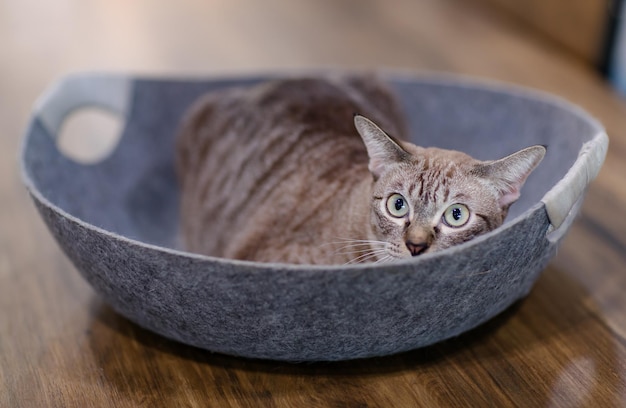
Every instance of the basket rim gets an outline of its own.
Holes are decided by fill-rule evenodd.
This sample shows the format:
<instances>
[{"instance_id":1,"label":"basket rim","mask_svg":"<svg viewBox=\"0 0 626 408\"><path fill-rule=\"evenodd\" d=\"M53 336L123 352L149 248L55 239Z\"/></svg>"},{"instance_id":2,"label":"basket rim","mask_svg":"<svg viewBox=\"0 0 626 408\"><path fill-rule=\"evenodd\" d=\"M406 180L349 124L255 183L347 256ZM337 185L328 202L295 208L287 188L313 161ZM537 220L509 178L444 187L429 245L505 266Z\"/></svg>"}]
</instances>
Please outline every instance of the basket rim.
<instances>
[{"instance_id":1,"label":"basket rim","mask_svg":"<svg viewBox=\"0 0 626 408\"><path fill-rule=\"evenodd\" d=\"M224 83L224 82L266 80L288 76L336 74L355 74L355 70L335 70L327 70L276 72L197 77L136 75L120 73L105 73L89 72L68 75L55 82L37 102L21 144L20 153L20 170L22 181L30 195L42 205L79 226L128 245L136 246L173 256L191 259L204 263L240 266L256 270L278 269L283 270L330 271L334 273L344 271L388 270L397 265L416 265L428 259L444 257L456 252L467 250L493 237L508 228L512 228L536 211L544 210L552 221L544 198L558 187L561 191L572 183L570 175L573 165L564 177L551 187L542 199L514 218L508 220L498 228L464 243L432 253L425 254L419 257L398 260L388 264L377 264L369 263L344 265L334 264L323 265L264 262L241 260L205 255L153 244L127 237L92 224L68 212L50 201L37 187L26 162L26 153L29 149L33 126L41 125L49 134L49 129L41 119L40 114L50 100L50 92L55 86L76 80L85 81L116 78L129 82L131 88L128 96L132 99L134 83L140 81L151 81L164 82L171 81L184 83L197 82ZM495 80L445 73L434 73L414 72L406 70L385 70L376 73L393 84L411 83L430 84L506 94L526 99L544 102L570 112L588 123L598 131L587 141L598 144L609 143L604 129L600 122L579 106L560 97L543 91ZM594 178L588 177L585 186Z\"/></svg>"}]
</instances>

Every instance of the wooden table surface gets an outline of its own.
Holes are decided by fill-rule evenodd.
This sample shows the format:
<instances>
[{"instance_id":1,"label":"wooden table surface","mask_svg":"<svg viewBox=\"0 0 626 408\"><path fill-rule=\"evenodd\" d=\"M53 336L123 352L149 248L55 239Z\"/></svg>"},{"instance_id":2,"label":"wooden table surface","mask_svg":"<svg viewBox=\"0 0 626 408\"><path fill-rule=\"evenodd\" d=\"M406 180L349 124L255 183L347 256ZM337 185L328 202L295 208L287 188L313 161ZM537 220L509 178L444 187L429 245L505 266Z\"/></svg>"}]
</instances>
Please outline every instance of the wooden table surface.
<instances>
[{"instance_id":1,"label":"wooden table surface","mask_svg":"<svg viewBox=\"0 0 626 408\"><path fill-rule=\"evenodd\" d=\"M263 2L138 0L131 2L104 0L30 1L0 0L0 226L0 407L271 406L364 406L522 406L599 407L626 406L626 103L588 65L509 18L470 0L374 1L324 0L313 2L267 0ZM155 74L182 74L205 75L317 67L324 66L436 70L490 78L546 90L581 105L604 123L612 140L604 168L589 190L581 213L559 251L528 297L482 327L443 344L390 357L350 362L299 365L249 360L214 354L172 342L139 328L108 308L65 258L37 215L20 181L16 154L33 102L46 85L67 72L86 70L119 70Z\"/></svg>"}]
</instances>

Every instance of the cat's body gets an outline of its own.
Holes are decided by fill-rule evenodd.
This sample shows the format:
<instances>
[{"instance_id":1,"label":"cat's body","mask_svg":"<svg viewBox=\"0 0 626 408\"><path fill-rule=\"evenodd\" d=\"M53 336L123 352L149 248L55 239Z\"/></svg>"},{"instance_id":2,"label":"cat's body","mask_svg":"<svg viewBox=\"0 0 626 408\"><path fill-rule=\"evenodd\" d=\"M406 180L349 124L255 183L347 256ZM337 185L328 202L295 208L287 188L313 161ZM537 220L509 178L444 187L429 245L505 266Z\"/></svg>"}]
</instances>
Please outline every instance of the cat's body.
<instances>
[{"instance_id":1,"label":"cat's body","mask_svg":"<svg viewBox=\"0 0 626 408\"><path fill-rule=\"evenodd\" d=\"M385 85L369 76L337 79L299 79L275 81L248 88L234 88L208 94L192 108L184 122L178 140L178 168L181 184L181 231L185 248L191 251L221 257L269 262L320 264L392 260L448 247L495 228L502 223L511 202L516 199L522 183L543 156L537 149L529 153L525 165L520 164L520 180L515 191L501 192L514 182L486 183L491 177L490 168L462 153L438 149L425 149L389 138L371 122L355 113L369 117L396 138L404 138L404 126L399 107ZM462 227L450 227L445 220L463 216L467 208L469 217ZM449 209L459 203L464 207Z\"/></svg>"}]
</instances>

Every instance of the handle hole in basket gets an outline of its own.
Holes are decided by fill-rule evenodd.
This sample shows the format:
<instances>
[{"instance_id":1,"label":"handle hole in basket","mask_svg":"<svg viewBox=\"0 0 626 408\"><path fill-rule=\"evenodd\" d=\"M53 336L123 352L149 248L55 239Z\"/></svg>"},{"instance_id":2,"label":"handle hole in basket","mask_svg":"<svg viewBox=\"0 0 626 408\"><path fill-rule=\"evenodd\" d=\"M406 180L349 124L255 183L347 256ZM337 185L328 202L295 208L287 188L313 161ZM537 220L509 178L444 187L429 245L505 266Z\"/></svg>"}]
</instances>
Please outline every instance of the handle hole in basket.
<instances>
[{"instance_id":1,"label":"handle hole in basket","mask_svg":"<svg viewBox=\"0 0 626 408\"><path fill-rule=\"evenodd\" d=\"M85 107L73 111L65 120L58 134L57 143L58 149L67 157L82 164L95 164L107 158L113 151L121 138L124 122L122 117L107 110L95 107Z\"/></svg>"}]
</instances>

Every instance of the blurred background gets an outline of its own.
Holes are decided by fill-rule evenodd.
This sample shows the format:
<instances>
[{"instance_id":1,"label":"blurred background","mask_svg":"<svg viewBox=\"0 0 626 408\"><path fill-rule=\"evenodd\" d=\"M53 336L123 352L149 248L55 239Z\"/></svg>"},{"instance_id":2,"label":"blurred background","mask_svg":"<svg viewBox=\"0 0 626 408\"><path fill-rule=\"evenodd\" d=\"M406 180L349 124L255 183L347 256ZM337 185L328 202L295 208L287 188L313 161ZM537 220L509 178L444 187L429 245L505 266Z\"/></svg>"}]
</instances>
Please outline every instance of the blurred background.
<instances>
[{"instance_id":1,"label":"blurred background","mask_svg":"<svg viewBox=\"0 0 626 408\"><path fill-rule=\"evenodd\" d=\"M452 71L524 83L520 70L528 46L540 46L547 58L536 69L549 80L567 81L567 73L559 73L551 60L561 57L582 69L596 70L600 75L609 75L623 86L626 54L615 49L625 49L623 29L618 28L621 0L416 0L380 1L335 0L305 1L270 0L260 2L233 0L137 0L132 2L117 0L0 0L0 120L6 135L19 133L34 98L51 82L66 73L87 70L117 70L153 74L200 75L336 65L352 67L389 67ZM530 86L549 87L530 80ZM7 123L12 123L14 128L6 129Z\"/></svg>"},{"instance_id":2,"label":"blurred background","mask_svg":"<svg viewBox=\"0 0 626 408\"><path fill-rule=\"evenodd\" d=\"M493 78L544 89L575 100L581 89L574 89L570 95L564 89L580 87L575 77L585 70L600 81L607 79L626 92L626 27L619 27L622 0L407 0L385 1L330 0L308 1L269 0L262 2L235 0L137 0L132 2L117 0L0 0L0 129L3 135L2 147L15 150L19 136L26 125L32 104L45 87L65 74L82 71L124 71L153 75L212 75L336 66L351 68L391 68L443 71ZM73 143L87 145L86 141L76 137ZM3 171L10 171L8 163L2 163Z\"/></svg>"},{"instance_id":3,"label":"blurred background","mask_svg":"<svg viewBox=\"0 0 626 408\"><path fill-rule=\"evenodd\" d=\"M542 44L545 50L577 62L582 66L618 76L619 59L624 53L613 53L611 47L618 44L620 4L619 0L444 0L359 1L355 0L288 1L272 0L261 2L230 0L184 0L176 2L161 0L139 0L131 2L116 0L49 0L44 2L32 0L1 0L0 5L0 54L2 101L1 112L11 111L17 107L12 98L32 98L54 79L69 72L88 70L118 70L157 74L210 74L334 65L368 67L390 67L454 71L515 81L515 65L524 57L506 55L521 32L529 44ZM483 56L493 48L501 50L500 55ZM550 65L547 61L536 70L544 71Z\"/></svg>"}]
</instances>

